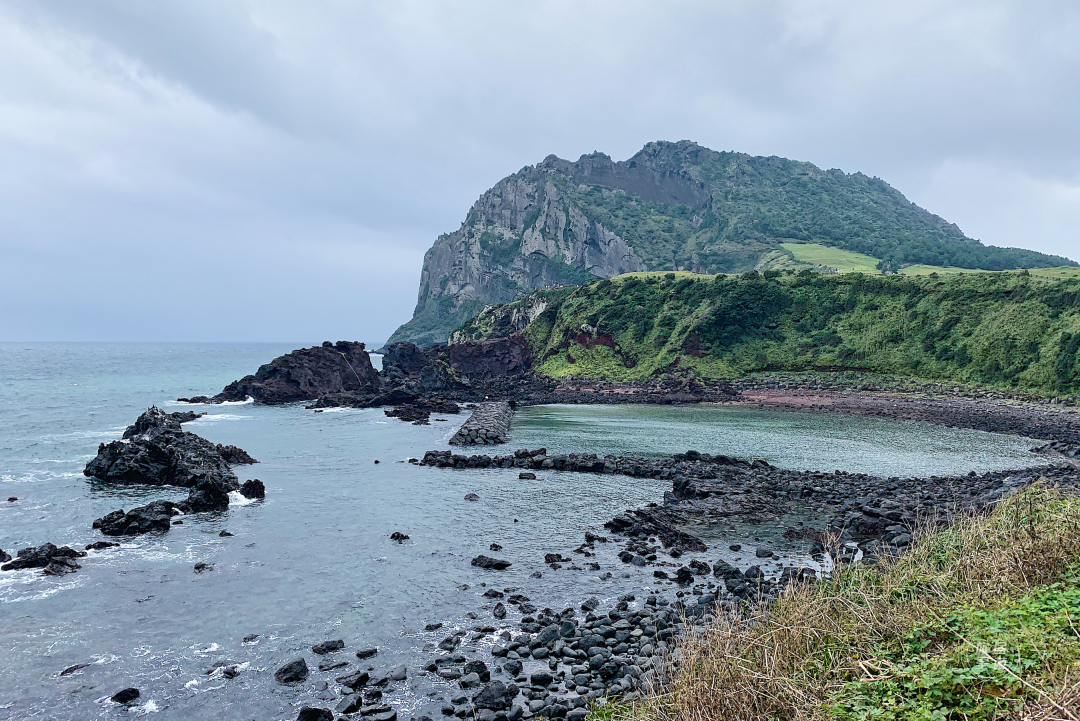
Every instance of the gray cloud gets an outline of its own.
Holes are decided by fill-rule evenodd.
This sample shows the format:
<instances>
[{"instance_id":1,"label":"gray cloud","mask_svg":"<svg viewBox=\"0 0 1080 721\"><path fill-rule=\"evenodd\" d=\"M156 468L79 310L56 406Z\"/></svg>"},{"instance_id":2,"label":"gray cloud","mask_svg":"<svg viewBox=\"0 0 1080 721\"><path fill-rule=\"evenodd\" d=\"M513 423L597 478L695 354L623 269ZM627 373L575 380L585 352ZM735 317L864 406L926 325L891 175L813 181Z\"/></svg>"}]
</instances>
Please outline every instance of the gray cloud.
<instances>
[{"instance_id":1,"label":"gray cloud","mask_svg":"<svg viewBox=\"0 0 1080 721\"><path fill-rule=\"evenodd\" d=\"M597 149L623 159L652 139L692 139L714 149L781 155L883 177L916 201L988 243L1080 256L1080 8L1068 2L944 2L866 3L811 0L760 2L293 2L73 0L46 4L0 3L0 252L6 282L0 285L0 339L219 340L359 338L378 343L411 314L422 255L437 234L455 229L476 197L498 179L553 152L568 159Z\"/></svg>"}]
</instances>

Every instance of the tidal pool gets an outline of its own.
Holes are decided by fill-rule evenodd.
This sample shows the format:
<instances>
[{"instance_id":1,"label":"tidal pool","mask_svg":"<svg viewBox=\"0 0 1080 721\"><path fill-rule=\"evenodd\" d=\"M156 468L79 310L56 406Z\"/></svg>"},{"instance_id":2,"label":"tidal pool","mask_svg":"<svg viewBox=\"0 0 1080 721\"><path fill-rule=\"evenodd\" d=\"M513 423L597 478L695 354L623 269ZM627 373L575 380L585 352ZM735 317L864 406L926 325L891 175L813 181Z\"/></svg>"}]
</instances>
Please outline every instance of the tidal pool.
<instances>
[{"instance_id":1,"label":"tidal pool","mask_svg":"<svg viewBox=\"0 0 1080 721\"><path fill-rule=\"evenodd\" d=\"M839 470L885 476L951 475L1025 467L1041 462L1029 449L1043 442L1023 437L938 426L929 423L837 414L751 408L713 404L684 406L634 405L552 405L521 408L514 417L511 443L516 447L547 447L550 453L593 452L599 455L662 456L692 449L746 459L761 459L787 469L828 471Z\"/></svg>"}]
</instances>

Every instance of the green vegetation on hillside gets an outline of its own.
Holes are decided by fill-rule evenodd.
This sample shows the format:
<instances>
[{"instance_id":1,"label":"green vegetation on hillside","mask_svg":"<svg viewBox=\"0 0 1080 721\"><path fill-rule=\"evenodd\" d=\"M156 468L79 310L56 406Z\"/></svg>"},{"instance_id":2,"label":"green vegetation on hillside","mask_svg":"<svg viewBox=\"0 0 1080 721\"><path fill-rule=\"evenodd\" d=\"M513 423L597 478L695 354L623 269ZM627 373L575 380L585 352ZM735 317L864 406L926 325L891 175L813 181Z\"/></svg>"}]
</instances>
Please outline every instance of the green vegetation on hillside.
<instances>
[{"instance_id":1,"label":"green vegetation on hillside","mask_svg":"<svg viewBox=\"0 0 1080 721\"><path fill-rule=\"evenodd\" d=\"M857 564L818 584L792 586L770 607L747 608L743 613L724 614L700 634L687 636L680 645L680 665L666 694L631 705L595 706L591 721L665 721L672 719L886 721L966 721L1075 719L1080 709L1080 500L1037 485L1003 502L986 518L968 517L935 534L921 537L907 553L871 566Z\"/></svg>"},{"instance_id":2,"label":"green vegetation on hillside","mask_svg":"<svg viewBox=\"0 0 1080 721\"><path fill-rule=\"evenodd\" d=\"M1063 393L1080 391L1080 279L1046 280L1021 272L915 276L870 276L858 273L831 275L771 272L677 278L674 273L600 281L579 288L552 304L523 331L536 353L538 371L547 375L636 380L669 373L687 373L706 378L730 378L761 371L851 370ZM492 332L464 325L469 337L484 337Z\"/></svg>"},{"instance_id":3,"label":"green vegetation on hillside","mask_svg":"<svg viewBox=\"0 0 1080 721\"><path fill-rule=\"evenodd\" d=\"M552 156L503 179L478 199L457 231L441 235L426 255L413 319L396 330L389 341L409 340L423 344L444 343L450 332L483 305L508 302L535 289L583 283L629 271L685 271L706 274L835 267L844 272L926 274L964 269L1005 270L1080 266L1072 260L1022 249L989 247L965 236L957 226L915 205L882 180L782 158L713 151L689 141L649 143L628 160L617 162L598 152L571 162Z\"/></svg>"},{"instance_id":4,"label":"green vegetation on hillside","mask_svg":"<svg viewBox=\"0 0 1080 721\"><path fill-rule=\"evenodd\" d=\"M824 171L810 163L775 157L757 157L735 152L716 152L686 141L675 143L652 143L625 163L626 181L604 178L602 183L579 183L579 173L551 173L550 177L587 216L622 236L653 271L683 269L709 274L753 269L763 254L785 242L816 243L872 258L871 268L895 271L906 265L917 264L974 269L995 270L1076 265L1072 260L1023 249L986 246L964 235L958 227L908 201L904 195L884 181L860 173L848 174L836 169ZM647 201L637 194L647 191L633 179L633 171L646 165L666 172L655 184L668 187L682 202ZM611 162L604 155L584 157L592 162Z\"/></svg>"}]
</instances>

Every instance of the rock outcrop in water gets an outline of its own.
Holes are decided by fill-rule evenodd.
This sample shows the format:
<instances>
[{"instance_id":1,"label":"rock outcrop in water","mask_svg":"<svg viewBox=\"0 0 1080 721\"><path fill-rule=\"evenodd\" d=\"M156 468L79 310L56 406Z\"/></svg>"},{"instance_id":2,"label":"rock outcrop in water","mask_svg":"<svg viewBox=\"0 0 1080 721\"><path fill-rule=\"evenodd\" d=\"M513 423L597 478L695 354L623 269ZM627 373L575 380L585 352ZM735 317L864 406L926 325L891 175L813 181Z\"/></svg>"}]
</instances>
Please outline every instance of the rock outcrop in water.
<instances>
[{"instance_id":1,"label":"rock outcrop in water","mask_svg":"<svg viewBox=\"0 0 1080 721\"><path fill-rule=\"evenodd\" d=\"M234 446L216 445L195 434L183 431L180 424L195 419L192 413L168 413L151 406L124 434L125 440L100 445L97 456L88 463L84 470L84 475L105 481L124 484L168 485L192 488L209 480L229 490L235 490L239 485L229 463L249 463L256 462L248 454Z\"/></svg>"},{"instance_id":2,"label":"rock outcrop in water","mask_svg":"<svg viewBox=\"0 0 1080 721\"><path fill-rule=\"evenodd\" d=\"M0 552L0 557L4 557L8 562L0 566L0 570L4 571L39 568L44 568L44 575L64 575L74 572L82 566L74 559L87 556L86 552L77 551L67 546L58 547L51 543L47 543L41 546L24 548L20 550L14 559Z\"/></svg>"},{"instance_id":3,"label":"rock outcrop in water","mask_svg":"<svg viewBox=\"0 0 1080 721\"><path fill-rule=\"evenodd\" d=\"M99 445L98 455L83 469L85 475L113 483L180 486L191 489L188 498L180 503L161 499L127 511L117 510L92 522L94 528L109 536L131 535L168 531L176 514L224 510L228 508L230 491L241 490L249 497L262 497L266 493L261 482L248 480L242 488L230 466L258 462L239 447L212 443L195 434L183 431L180 424L199 417L191 412L168 413L152 406L124 431L124 440Z\"/></svg>"},{"instance_id":4,"label":"rock outcrop in water","mask_svg":"<svg viewBox=\"0 0 1080 721\"><path fill-rule=\"evenodd\" d=\"M219 478L213 477L202 477L196 483L186 500L177 503L167 500L156 500L144 506L137 507L125 512L121 509L93 521L93 527L108 536L137 535L152 532L166 532L171 528L173 516L183 514L226 510L229 504L229 491L235 489Z\"/></svg>"},{"instance_id":5,"label":"rock outcrop in water","mask_svg":"<svg viewBox=\"0 0 1080 721\"><path fill-rule=\"evenodd\" d=\"M377 393L380 388L380 380L363 343L340 341L335 344L326 341L320 346L295 350L260 367L256 373L231 383L209 401L217 403L229 401L243 401L249 396L259 403L278 404L314 400L327 393Z\"/></svg>"},{"instance_id":6,"label":"rock outcrop in water","mask_svg":"<svg viewBox=\"0 0 1080 721\"><path fill-rule=\"evenodd\" d=\"M166 532L171 527L172 517L179 514L175 503L165 500L158 500L146 505L132 509L126 513L122 509L109 513L93 522L93 528L108 536L137 535L153 532Z\"/></svg>"}]
</instances>

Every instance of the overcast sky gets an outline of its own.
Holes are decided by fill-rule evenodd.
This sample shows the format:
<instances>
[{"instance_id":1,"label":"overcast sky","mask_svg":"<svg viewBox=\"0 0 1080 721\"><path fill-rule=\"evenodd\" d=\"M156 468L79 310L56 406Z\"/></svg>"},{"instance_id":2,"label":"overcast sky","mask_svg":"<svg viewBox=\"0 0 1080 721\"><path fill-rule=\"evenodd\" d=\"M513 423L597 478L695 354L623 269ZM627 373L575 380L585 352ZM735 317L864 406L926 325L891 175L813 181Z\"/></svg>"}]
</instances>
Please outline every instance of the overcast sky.
<instances>
[{"instance_id":1,"label":"overcast sky","mask_svg":"<svg viewBox=\"0 0 1080 721\"><path fill-rule=\"evenodd\" d=\"M1074 2L748 0L744 2L424 1L61 0L0 2L0 340L361 340L380 344L413 310L423 254L439 233L455 230L476 198L501 178L552 153L572 160L595 149L624 160L650 140L693 140L709 148L788 157L882 177L910 198L988 244L1023 247L1080 258L1080 4Z\"/></svg>"}]
</instances>

